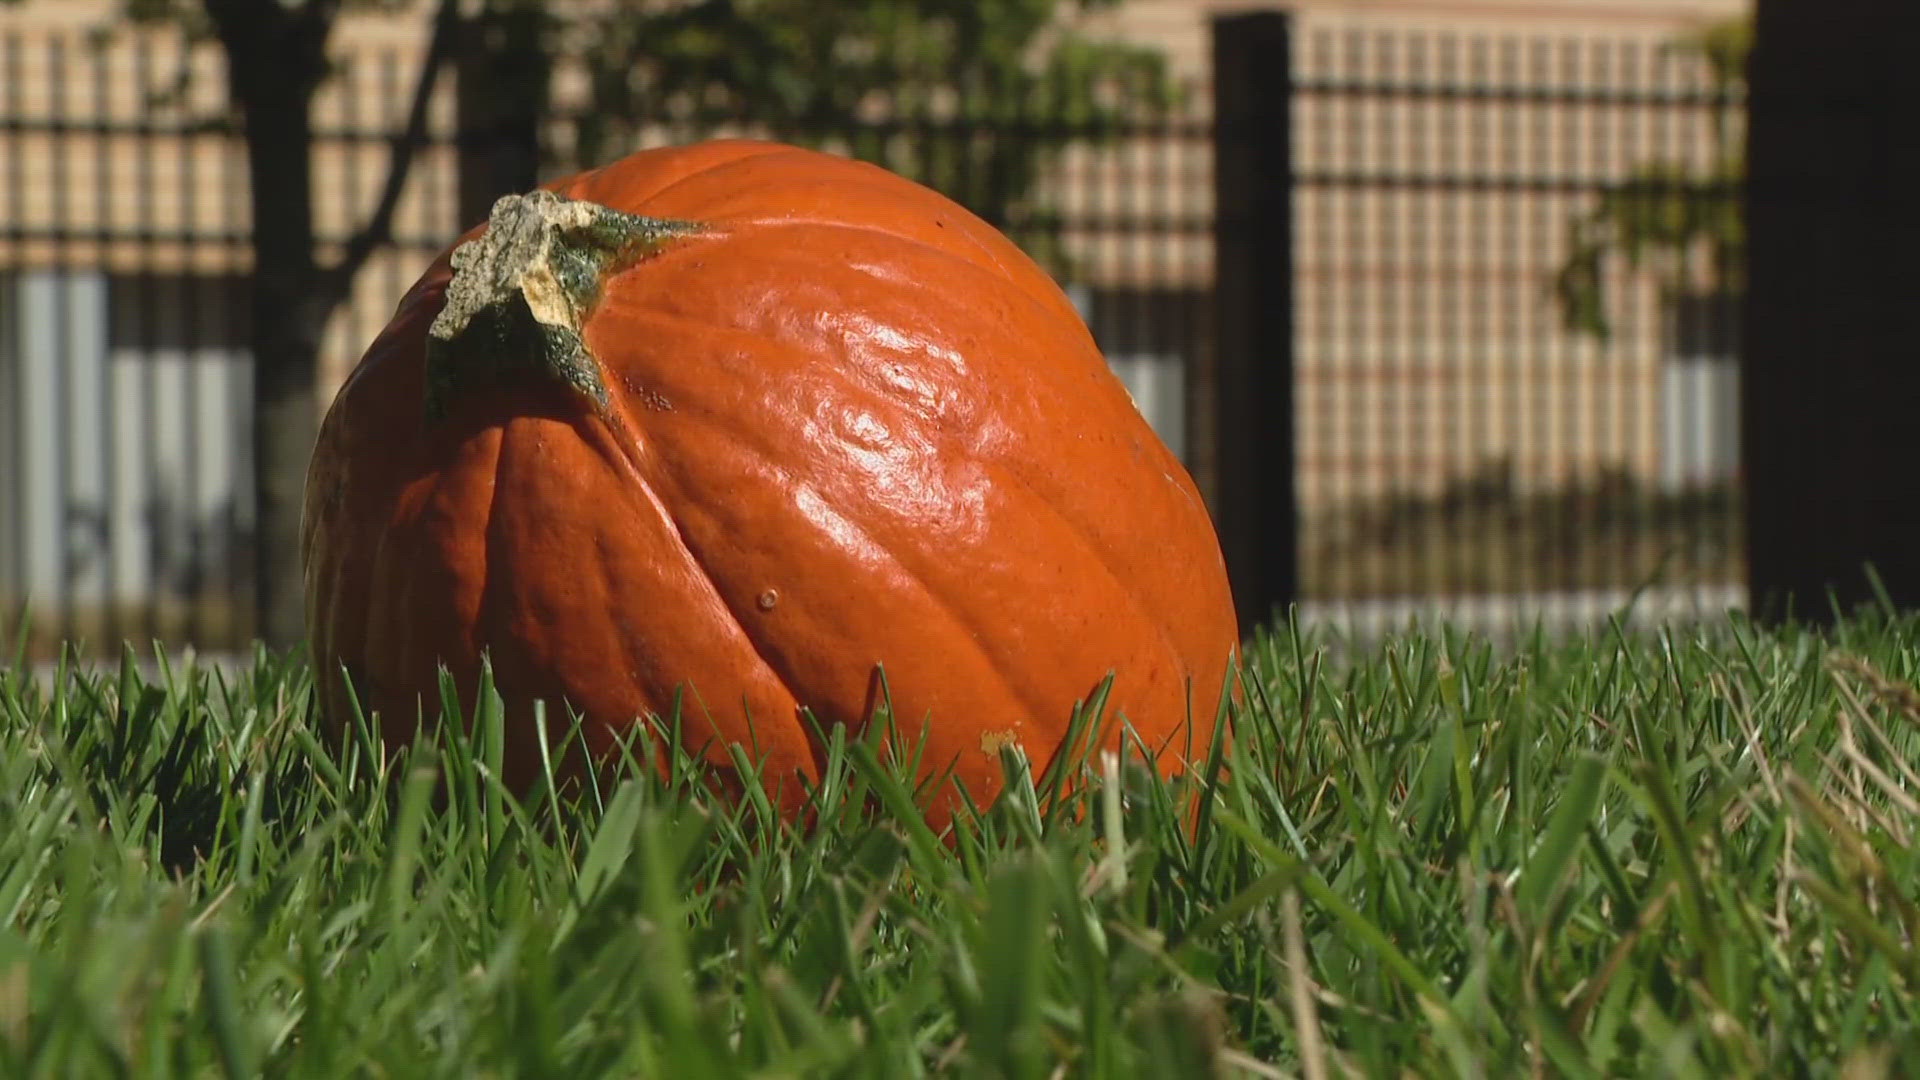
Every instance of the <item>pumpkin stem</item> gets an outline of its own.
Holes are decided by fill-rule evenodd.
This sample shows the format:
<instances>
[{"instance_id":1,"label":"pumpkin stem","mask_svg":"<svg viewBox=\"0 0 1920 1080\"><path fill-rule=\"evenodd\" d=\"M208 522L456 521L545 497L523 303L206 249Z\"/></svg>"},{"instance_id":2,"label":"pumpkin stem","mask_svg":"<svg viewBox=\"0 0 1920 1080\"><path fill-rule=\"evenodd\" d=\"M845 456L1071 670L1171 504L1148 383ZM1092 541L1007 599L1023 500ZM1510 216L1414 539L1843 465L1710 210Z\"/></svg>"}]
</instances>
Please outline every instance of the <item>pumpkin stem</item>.
<instances>
[{"instance_id":1,"label":"pumpkin stem","mask_svg":"<svg viewBox=\"0 0 1920 1080\"><path fill-rule=\"evenodd\" d=\"M463 390L517 372L534 372L572 387L603 413L610 400L598 363L586 347L582 331L606 277L663 248L670 240L699 231L697 224L647 218L537 190L525 195L506 195L493 204L486 232L454 249L444 305L428 330L425 407L429 423L443 418L452 398Z\"/></svg>"}]
</instances>

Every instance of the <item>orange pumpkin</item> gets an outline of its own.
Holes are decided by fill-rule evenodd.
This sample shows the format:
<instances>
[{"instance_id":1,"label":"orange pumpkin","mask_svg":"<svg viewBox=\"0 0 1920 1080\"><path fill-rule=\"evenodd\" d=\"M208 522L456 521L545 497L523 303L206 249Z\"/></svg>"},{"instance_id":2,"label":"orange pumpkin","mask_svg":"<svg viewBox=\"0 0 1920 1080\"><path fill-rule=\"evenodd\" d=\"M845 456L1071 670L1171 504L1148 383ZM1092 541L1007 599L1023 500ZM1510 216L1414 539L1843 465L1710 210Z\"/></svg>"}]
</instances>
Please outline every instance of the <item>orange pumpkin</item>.
<instances>
[{"instance_id":1,"label":"orange pumpkin","mask_svg":"<svg viewBox=\"0 0 1920 1080\"><path fill-rule=\"evenodd\" d=\"M324 423L308 477L303 547L311 639L323 713L337 726L348 712L343 668L364 706L408 731L446 664L469 695L484 651L509 709L507 781L523 790L541 771L531 701L565 702L583 715L596 754L639 718L680 708L683 733L723 770L729 742L750 745L787 808L822 767L823 748L800 711L858 732L871 718L883 680L907 736L925 738L924 771L953 773L983 805L1001 783L997 747L1015 739L1043 769L1060 745L1073 708L1114 671L1111 705L1172 768L1203 757L1237 629L1218 543L1193 482L1140 416L1062 291L1007 239L952 201L874 166L768 142L725 141L643 152L501 204L414 285L340 391ZM927 807L942 822L956 805L949 787Z\"/></svg>"}]
</instances>

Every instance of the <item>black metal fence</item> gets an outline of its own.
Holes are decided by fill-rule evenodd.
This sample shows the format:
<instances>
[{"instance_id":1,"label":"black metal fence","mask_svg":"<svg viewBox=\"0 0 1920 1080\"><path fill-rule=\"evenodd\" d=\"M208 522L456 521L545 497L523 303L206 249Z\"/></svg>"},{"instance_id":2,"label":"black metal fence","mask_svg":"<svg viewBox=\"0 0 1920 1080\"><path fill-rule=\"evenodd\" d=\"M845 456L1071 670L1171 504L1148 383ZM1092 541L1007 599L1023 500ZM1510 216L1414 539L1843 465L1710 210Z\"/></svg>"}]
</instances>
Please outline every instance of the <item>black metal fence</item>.
<instances>
[{"instance_id":1,"label":"black metal fence","mask_svg":"<svg viewBox=\"0 0 1920 1080\"><path fill-rule=\"evenodd\" d=\"M1739 155L1744 107L1739 82L1702 44L1645 39L1548 38L1301 26L1278 15L1250 15L1225 23L1215 82L1239 88L1220 118L1223 160L1247 168L1226 141L1269 138L1273 96L1285 95L1286 161L1266 156L1259 185L1287 185L1287 198L1263 204L1289 216L1291 266L1261 269L1229 236L1260 228L1254 203L1222 209L1256 217L1223 230L1221 277L1285 273L1292 284L1284 333L1285 397L1251 406L1258 415L1291 414L1291 440L1253 455L1264 465L1291 453L1298 597L1358 619L1397 621L1414 610L1592 620L1636 597L1650 613L1716 612L1741 601L1744 577L1738 424ZM1227 354L1225 380L1235 365L1273 366L1275 348ZM1243 560L1267 560L1272 543L1247 545ZM1247 316L1272 320L1265 304Z\"/></svg>"},{"instance_id":2,"label":"black metal fence","mask_svg":"<svg viewBox=\"0 0 1920 1080\"><path fill-rule=\"evenodd\" d=\"M1510 613L1545 603L1598 611L1649 583L1710 609L1737 596L1742 577L1732 321L1737 284L1715 260L1734 187L1719 171L1743 109L1737 88L1713 83L1700 59L1650 41L1543 40L1311 28L1275 15L1217 25L1223 67L1148 116L1061 116L1041 94L1000 116L872 115L775 134L881 160L974 206L1044 262L1068 289L1148 417L1188 463L1220 514L1229 549L1283 568L1273 587L1322 614L1393 619L1435 600ZM36 642L157 638L222 651L250 636L246 178L215 49L164 36L124 33L103 42L9 30L0 41L0 606L33 609ZM375 199L419 56L399 50L349 55L318 116L319 225L333 242L346 238ZM367 267L328 338L328 382L343 375L425 261L457 232L458 145L451 108L439 109L397 218L400 240ZM742 117L646 117L601 138L628 148L763 128ZM1287 43L1281 58L1224 44L1262 26ZM1280 103L1281 116L1215 116L1216 86L1223 114L1253 99ZM1233 240L1278 236L1286 257L1272 258ZM580 117L556 116L547 141L564 148ZM1279 473L1287 483L1234 487L1236 476ZM1247 312L1263 313L1266 338L1244 332ZM1238 505L1278 493L1284 506Z\"/></svg>"}]
</instances>

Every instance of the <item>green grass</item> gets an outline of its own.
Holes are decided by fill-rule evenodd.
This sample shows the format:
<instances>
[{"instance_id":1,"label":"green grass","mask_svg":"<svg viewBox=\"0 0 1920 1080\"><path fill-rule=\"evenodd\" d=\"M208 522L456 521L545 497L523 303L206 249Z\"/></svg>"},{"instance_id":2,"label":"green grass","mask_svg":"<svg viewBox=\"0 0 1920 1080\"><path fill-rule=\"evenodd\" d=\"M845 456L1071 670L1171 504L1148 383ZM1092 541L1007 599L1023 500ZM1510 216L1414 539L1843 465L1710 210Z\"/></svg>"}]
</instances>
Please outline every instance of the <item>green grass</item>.
<instances>
[{"instance_id":1,"label":"green grass","mask_svg":"<svg viewBox=\"0 0 1920 1080\"><path fill-rule=\"evenodd\" d=\"M665 778L643 769L570 803L545 793L519 805L489 781L500 742L490 722L384 764L366 730L342 752L323 751L308 724L309 673L268 657L231 683L204 672L68 674L51 694L14 669L0 679L0 1076L622 1077L789 1076L1874 1075L1920 1071L1915 829L1920 823L1920 621L1867 616L1822 636L1731 624L1682 636L1525 642L1505 652L1442 632L1347 652L1286 633L1261 636L1251 651L1231 754L1172 786L1127 763L1096 760L1072 796L1011 758L1012 795L938 839L900 808L909 797L879 741L841 742L816 797L817 829L791 831L751 801L734 809L708 799L684 756Z\"/></svg>"}]
</instances>

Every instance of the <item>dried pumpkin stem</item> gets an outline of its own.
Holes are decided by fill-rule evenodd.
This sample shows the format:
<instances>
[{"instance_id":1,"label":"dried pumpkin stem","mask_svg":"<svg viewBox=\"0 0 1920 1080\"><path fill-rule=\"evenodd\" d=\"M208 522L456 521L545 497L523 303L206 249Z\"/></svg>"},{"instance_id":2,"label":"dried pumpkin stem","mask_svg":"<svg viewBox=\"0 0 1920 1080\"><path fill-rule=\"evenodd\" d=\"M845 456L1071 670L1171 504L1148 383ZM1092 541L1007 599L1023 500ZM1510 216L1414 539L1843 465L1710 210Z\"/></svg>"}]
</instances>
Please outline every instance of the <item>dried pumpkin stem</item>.
<instances>
[{"instance_id":1,"label":"dried pumpkin stem","mask_svg":"<svg viewBox=\"0 0 1920 1080\"><path fill-rule=\"evenodd\" d=\"M610 400L598 363L586 346L583 329L607 277L659 250L672 240L699 231L698 224L647 218L539 190L503 197L492 207L486 232L455 249L443 308L428 330L425 409L429 422L440 420L458 392L516 373L531 372L567 385L592 402L595 412L603 412Z\"/></svg>"}]
</instances>

